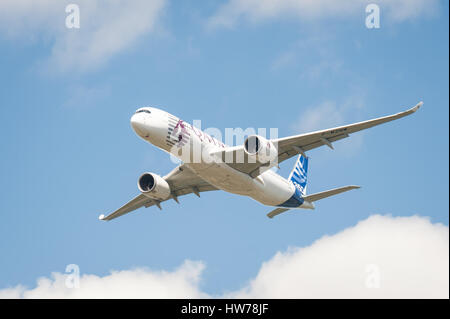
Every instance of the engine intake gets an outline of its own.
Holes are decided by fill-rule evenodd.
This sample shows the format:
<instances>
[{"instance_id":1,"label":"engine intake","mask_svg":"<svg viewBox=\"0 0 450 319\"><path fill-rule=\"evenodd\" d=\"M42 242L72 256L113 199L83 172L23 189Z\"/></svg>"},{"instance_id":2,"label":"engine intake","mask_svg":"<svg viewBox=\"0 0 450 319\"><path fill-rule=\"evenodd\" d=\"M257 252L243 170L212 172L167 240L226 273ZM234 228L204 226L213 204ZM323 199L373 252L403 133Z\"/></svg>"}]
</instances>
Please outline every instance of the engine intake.
<instances>
[{"instance_id":1,"label":"engine intake","mask_svg":"<svg viewBox=\"0 0 450 319\"><path fill-rule=\"evenodd\" d=\"M264 138L260 136L255 135L251 135L245 140L244 145L244 149L247 154L249 158L260 162L261 163L267 163L272 161L276 159L278 155L277 149L271 141Z\"/></svg>"},{"instance_id":2,"label":"engine intake","mask_svg":"<svg viewBox=\"0 0 450 319\"><path fill-rule=\"evenodd\" d=\"M156 174L147 172L147 173L142 174L138 180L138 188L141 192L143 194L148 197L153 199L164 200L168 198L171 194L170 187L166 181L160 176Z\"/></svg>"}]
</instances>

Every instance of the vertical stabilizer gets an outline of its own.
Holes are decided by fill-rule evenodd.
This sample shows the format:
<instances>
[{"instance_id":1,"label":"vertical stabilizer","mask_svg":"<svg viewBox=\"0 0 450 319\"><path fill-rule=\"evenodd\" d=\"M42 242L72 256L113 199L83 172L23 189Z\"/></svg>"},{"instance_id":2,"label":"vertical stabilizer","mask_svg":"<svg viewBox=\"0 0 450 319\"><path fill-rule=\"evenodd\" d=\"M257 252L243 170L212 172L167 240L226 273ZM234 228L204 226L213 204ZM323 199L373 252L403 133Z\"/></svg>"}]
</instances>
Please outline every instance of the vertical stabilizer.
<instances>
[{"instance_id":1,"label":"vertical stabilizer","mask_svg":"<svg viewBox=\"0 0 450 319\"><path fill-rule=\"evenodd\" d=\"M288 179L301 193L304 197L306 195L307 179L308 162L308 158L300 154L292 171L290 174Z\"/></svg>"}]
</instances>

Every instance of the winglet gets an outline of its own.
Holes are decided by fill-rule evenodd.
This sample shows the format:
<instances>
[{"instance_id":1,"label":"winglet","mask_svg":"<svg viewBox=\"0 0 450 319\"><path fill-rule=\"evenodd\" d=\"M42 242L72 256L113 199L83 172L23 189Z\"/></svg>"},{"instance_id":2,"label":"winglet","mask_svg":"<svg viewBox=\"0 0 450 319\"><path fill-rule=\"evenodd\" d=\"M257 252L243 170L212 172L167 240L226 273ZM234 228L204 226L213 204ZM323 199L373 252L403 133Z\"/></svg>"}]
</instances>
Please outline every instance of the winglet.
<instances>
[{"instance_id":1,"label":"winglet","mask_svg":"<svg viewBox=\"0 0 450 319\"><path fill-rule=\"evenodd\" d=\"M411 112L415 112L423 105L423 101L420 101L417 105L410 109Z\"/></svg>"},{"instance_id":2,"label":"winglet","mask_svg":"<svg viewBox=\"0 0 450 319\"><path fill-rule=\"evenodd\" d=\"M272 211L267 214L267 217L271 218L275 217L275 216L285 212L289 210L289 208L285 208L279 207Z\"/></svg>"}]
</instances>

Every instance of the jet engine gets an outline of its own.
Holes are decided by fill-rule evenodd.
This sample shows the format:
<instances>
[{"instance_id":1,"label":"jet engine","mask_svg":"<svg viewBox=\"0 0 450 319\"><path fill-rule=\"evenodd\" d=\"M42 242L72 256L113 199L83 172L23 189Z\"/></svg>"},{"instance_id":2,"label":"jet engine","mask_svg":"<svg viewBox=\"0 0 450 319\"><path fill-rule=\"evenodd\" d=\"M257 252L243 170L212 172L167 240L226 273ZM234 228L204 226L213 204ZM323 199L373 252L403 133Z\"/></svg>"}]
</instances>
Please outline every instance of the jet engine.
<instances>
[{"instance_id":1,"label":"jet engine","mask_svg":"<svg viewBox=\"0 0 450 319\"><path fill-rule=\"evenodd\" d=\"M138 180L138 187L142 194L152 199L160 200L164 200L168 198L171 194L170 187L166 181L160 176L156 174L147 172L147 173L142 174Z\"/></svg>"},{"instance_id":2,"label":"jet engine","mask_svg":"<svg viewBox=\"0 0 450 319\"><path fill-rule=\"evenodd\" d=\"M260 136L256 135L251 135L245 140L244 145L244 149L250 159L252 159L264 164L272 161L276 159L278 155L278 151L274 144L270 141Z\"/></svg>"}]
</instances>

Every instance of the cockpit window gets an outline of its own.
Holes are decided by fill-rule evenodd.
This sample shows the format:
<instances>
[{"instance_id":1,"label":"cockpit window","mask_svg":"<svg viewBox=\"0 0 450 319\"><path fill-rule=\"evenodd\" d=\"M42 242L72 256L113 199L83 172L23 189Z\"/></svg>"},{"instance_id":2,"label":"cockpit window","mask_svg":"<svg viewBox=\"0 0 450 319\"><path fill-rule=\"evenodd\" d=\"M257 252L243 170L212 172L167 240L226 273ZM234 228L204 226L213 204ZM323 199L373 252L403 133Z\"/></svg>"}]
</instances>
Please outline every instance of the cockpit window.
<instances>
[{"instance_id":1,"label":"cockpit window","mask_svg":"<svg viewBox=\"0 0 450 319\"><path fill-rule=\"evenodd\" d=\"M143 113L141 112L149 113L149 114L152 112L146 109L142 109L137 111L135 112L138 113Z\"/></svg>"}]
</instances>

